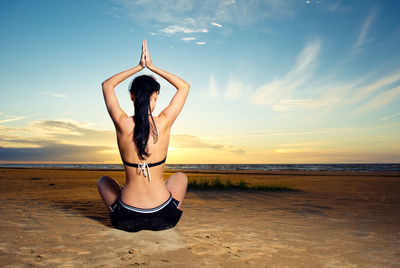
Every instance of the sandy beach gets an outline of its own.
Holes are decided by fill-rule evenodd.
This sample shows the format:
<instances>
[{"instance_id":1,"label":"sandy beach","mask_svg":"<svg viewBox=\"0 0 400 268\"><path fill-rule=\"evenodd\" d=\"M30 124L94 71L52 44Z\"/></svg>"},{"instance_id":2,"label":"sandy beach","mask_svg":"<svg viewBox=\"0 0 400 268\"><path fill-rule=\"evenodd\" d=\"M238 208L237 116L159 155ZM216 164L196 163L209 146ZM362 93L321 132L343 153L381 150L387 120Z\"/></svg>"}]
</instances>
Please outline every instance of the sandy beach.
<instances>
[{"instance_id":1,"label":"sandy beach","mask_svg":"<svg viewBox=\"0 0 400 268\"><path fill-rule=\"evenodd\" d=\"M400 267L400 173L390 172L376 173L294 172L206 172L188 173L188 178L230 178L233 182L243 179L252 184L269 183L286 185L298 190L288 192L189 190L183 206L183 215L176 228L158 232L144 231L130 233L114 229L110 224L107 212L97 192L96 181L102 175L111 176L123 184L124 175L121 171L70 170L54 169L0 169L0 216L0 267L126 267L131 265L154 267Z\"/></svg>"}]
</instances>

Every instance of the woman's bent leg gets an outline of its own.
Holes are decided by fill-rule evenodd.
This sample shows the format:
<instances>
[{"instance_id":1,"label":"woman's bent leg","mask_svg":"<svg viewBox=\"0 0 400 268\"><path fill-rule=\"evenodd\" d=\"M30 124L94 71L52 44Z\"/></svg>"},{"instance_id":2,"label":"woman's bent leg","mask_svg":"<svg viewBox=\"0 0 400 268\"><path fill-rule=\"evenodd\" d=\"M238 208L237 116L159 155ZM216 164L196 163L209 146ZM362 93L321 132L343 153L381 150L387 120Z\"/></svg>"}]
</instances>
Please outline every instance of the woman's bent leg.
<instances>
[{"instance_id":1,"label":"woman's bent leg","mask_svg":"<svg viewBox=\"0 0 400 268\"><path fill-rule=\"evenodd\" d=\"M97 187L101 197L107 209L111 210L111 206L120 195L123 187L117 182L111 178L107 176L103 176L101 177L100 177L97 183Z\"/></svg>"},{"instance_id":2,"label":"woman's bent leg","mask_svg":"<svg viewBox=\"0 0 400 268\"><path fill-rule=\"evenodd\" d=\"M188 181L187 177L184 173L180 172L178 172L173 175L169 177L170 178L166 181L166 185L169 192L170 191L174 199L178 200L179 202L178 208L180 209L186 192Z\"/></svg>"}]
</instances>

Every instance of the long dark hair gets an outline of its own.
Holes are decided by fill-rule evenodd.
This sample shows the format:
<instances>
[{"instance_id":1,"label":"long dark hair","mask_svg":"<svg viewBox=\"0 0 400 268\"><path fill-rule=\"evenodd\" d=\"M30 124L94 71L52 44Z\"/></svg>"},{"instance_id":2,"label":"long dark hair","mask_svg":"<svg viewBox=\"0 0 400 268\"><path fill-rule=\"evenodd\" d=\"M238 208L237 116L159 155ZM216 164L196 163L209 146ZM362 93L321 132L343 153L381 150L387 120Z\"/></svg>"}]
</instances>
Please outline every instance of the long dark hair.
<instances>
[{"instance_id":1,"label":"long dark hair","mask_svg":"<svg viewBox=\"0 0 400 268\"><path fill-rule=\"evenodd\" d=\"M136 145L139 158L143 160L149 156L147 147L150 130L156 143L158 135L155 123L151 113L150 100L150 96L155 92L159 93L160 89L160 84L151 76L146 75L142 75L135 78L132 82L129 91L133 95L134 101L134 114L133 118L135 123L133 138ZM151 116L152 122L152 127L150 127L149 116Z\"/></svg>"}]
</instances>

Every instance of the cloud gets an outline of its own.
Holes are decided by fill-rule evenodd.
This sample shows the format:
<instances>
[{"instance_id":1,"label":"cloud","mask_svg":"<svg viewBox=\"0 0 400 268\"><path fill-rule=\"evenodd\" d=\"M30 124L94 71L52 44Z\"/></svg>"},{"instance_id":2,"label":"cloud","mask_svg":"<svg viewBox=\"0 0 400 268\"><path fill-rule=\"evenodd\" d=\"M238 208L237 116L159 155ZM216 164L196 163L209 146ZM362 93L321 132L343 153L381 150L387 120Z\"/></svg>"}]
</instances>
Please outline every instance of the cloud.
<instances>
[{"instance_id":1,"label":"cloud","mask_svg":"<svg viewBox=\"0 0 400 268\"><path fill-rule=\"evenodd\" d=\"M31 122L25 127L17 127L11 128L0 125L0 161L7 162L19 161L50 162L120 162L114 130L101 130L90 128L84 123L68 120L49 120L43 119ZM238 148L211 142L206 139L197 136L181 134L171 134L171 147L181 149L180 152L187 152L193 149L207 153L207 150L215 150L221 153L227 153L242 154L245 152L243 148Z\"/></svg>"},{"instance_id":2,"label":"cloud","mask_svg":"<svg viewBox=\"0 0 400 268\"><path fill-rule=\"evenodd\" d=\"M116 153L115 131L106 130L100 130L88 128L85 124L69 120L40 120L29 123L28 127L19 127L9 128L0 126L0 161L52 161L89 162L118 161L118 153Z\"/></svg>"},{"instance_id":3,"label":"cloud","mask_svg":"<svg viewBox=\"0 0 400 268\"><path fill-rule=\"evenodd\" d=\"M400 95L400 86L398 86L394 88L386 91L381 94L380 94L374 98L366 104L362 106L357 110L364 112L365 112L380 108L386 105L391 102L395 101Z\"/></svg>"},{"instance_id":4,"label":"cloud","mask_svg":"<svg viewBox=\"0 0 400 268\"><path fill-rule=\"evenodd\" d=\"M400 70L397 70L392 73L377 76L375 72L370 72L348 81L342 81L332 72L325 76L316 74L321 48L321 43L318 39L307 43L298 55L294 65L281 78L277 77L270 81L264 83L257 87L252 92L244 93L245 88L243 82L230 78L226 86L227 89L224 94L225 99L235 99L243 95L243 99L257 105L266 106L272 110L280 112L297 111L314 111L323 109L327 111L346 106L360 112L365 112L383 107L399 97L398 87L400 82ZM214 77L210 77L210 96L215 97L219 97ZM360 103L366 99L368 103ZM364 106L357 108L360 105Z\"/></svg>"},{"instance_id":5,"label":"cloud","mask_svg":"<svg viewBox=\"0 0 400 268\"><path fill-rule=\"evenodd\" d=\"M0 120L0 123L4 123L16 121L21 120L27 118L27 116L20 116L7 114L3 112L0 112L0 116L1 115L7 119L4 119Z\"/></svg>"},{"instance_id":6,"label":"cloud","mask_svg":"<svg viewBox=\"0 0 400 268\"><path fill-rule=\"evenodd\" d=\"M202 1L188 0L138 0L134 1L130 0L114 0L113 2L121 7L113 11L125 12L132 19L147 23L148 20L159 23L168 23L175 22L183 18L194 17L198 23L204 25L212 23L221 25L215 21L230 23L236 25L252 24L262 19L272 15L281 16L289 11L290 5L276 1L248 1L244 0L230 1L206 0Z\"/></svg>"},{"instance_id":7,"label":"cloud","mask_svg":"<svg viewBox=\"0 0 400 268\"><path fill-rule=\"evenodd\" d=\"M252 1L238 0L236 1L211 1L215 11L212 17L212 21L216 21L237 26L248 26L253 25L259 22L271 17L276 16L282 17L291 12L291 7L283 1Z\"/></svg>"},{"instance_id":8,"label":"cloud","mask_svg":"<svg viewBox=\"0 0 400 268\"><path fill-rule=\"evenodd\" d=\"M331 99L320 99L316 100L308 99L281 99L277 104L273 105L273 109L276 111L282 111L280 112L286 111L299 110L314 110L334 104L340 101L342 99L338 98L335 98Z\"/></svg>"},{"instance_id":9,"label":"cloud","mask_svg":"<svg viewBox=\"0 0 400 268\"><path fill-rule=\"evenodd\" d=\"M27 117L25 116L22 116L18 117L12 118L0 120L0 123L4 123L16 121L21 120Z\"/></svg>"},{"instance_id":10,"label":"cloud","mask_svg":"<svg viewBox=\"0 0 400 268\"><path fill-rule=\"evenodd\" d=\"M319 41L315 41L307 44L306 46L300 54L297 59L296 65L294 69L290 72L288 76L295 75L304 74L309 71L313 69L310 68L315 67L315 62L318 54L320 50L321 45Z\"/></svg>"},{"instance_id":11,"label":"cloud","mask_svg":"<svg viewBox=\"0 0 400 268\"><path fill-rule=\"evenodd\" d=\"M215 22L211 22L210 24L219 28L224 27L220 24Z\"/></svg>"},{"instance_id":12,"label":"cloud","mask_svg":"<svg viewBox=\"0 0 400 268\"><path fill-rule=\"evenodd\" d=\"M240 93L243 91L244 87L243 83L240 81L230 78L228 81L227 85L227 89L225 92L224 97L227 99L236 99L238 98Z\"/></svg>"},{"instance_id":13,"label":"cloud","mask_svg":"<svg viewBox=\"0 0 400 268\"><path fill-rule=\"evenodd\" d=\"M201 42L196 42L197 45L204 45L207 43L203 41L199 41Z\"/></svg>"},{"instance_id":14,"label":"cloud","mask_svg":"<svg viewBox=\"0 0 400 268\"><path fill-rule=\"evenodd\" d=\"M379 79L371 84L370 82L367 86L362 87L354 96L351 100L353 102L357 102L369 97L373 93L393 84L400 81L400 70L398 70L394 73Z\"/></svg>"},{"instance_id":15,"label":"cloud","mask_svg":"<svg viewBox=\"0 0 400 268\"><path fill-rule=\"evenodd\" d=\"M41 162L45 161L58 162L97 162L110 161L113 157L103 152L111 149L111 147L103 146L87 146L68 144L63 144L50 141L46 142L41 142L40 146L36 147L6 147L0 146L0 161L34 161Z\"/></svg>"},{"instance_id":16,"label":"cloud","mask_svg":"<svg viewBox=\"0 0 400 268\"><path fill-rule=\"evenodd\" d=\"M304 103L304 98L298 99L293 96L293 91L301 92L301 87L310 80L313 76L314 71L316 67L318 53L319 53L321 45L319 41L315 41L307 44L297 58L296 64L292 68L282 79L275 79L271 82L262 85L252 94L251 99L255 104L262 105L269 105L272 109L276 109L278 111L283 111L288 110L283 106L287 105L292 108L297 106L305 108L305 106L301 104ZM329 101L307 99L307 102L311 102L325 104L329 104ZM293 98L289 99L288 96Z\"/></svg>"},{"instance_id":17,"label":"cloud","mask_svg":"<svg viewBox=\"0 0 400 268\"><path fill-rule=\"evenodd\" d=\"M186 148L184 149L193 148L203 148L218 149L222 149L225 147L222 145L209 143L197 136L180 134L175 134L171 135L171 144L173 144L172 148Z\"/></svg>"},{"instance_id":18,"label":"cloud","mask_svg":"<svg viewBox=\"0 0 400 268\"><path fill-rule=\"evenodd\" d=\"M196 38L194 37L186 37L182 38L182 40L187 42L188 41L196 40Z\"/></svg>"},{"instance_id":19,"label":"cloud","mask_svg":"<svg viewBox=\"0 0 400 268\"><path fill-rule=\"evenodd\" d=\"M58 93L54 92L40 92L41 95L46 95L59 98L66 98L69 97L65 94Z\"/></svg>"},{"instance_id":20,"label":"cloud","mask_svg":"<svg viewBox=\"0 0 400 268\"><path fill-rule=\"evenodd\" d=\"M206 95L206 97L210 97L215 98L222 97L227 100L237 99L243 95L240 94L247 94L248 86L245 86L243 82L235 78L231 77L228 80L226 85L221 88L225 88L225 90L222 95L220 92L219 87L215 78L213 74L210 74L209 79L209 90Z\"/></svg>"},{"instance_id":21,"label":"cloud","mask_svg":"<svg viewBox=\"0 0 400 268\"><path fill-rule=\"evenodd\" d=\"M216 82L214 76L215 75L210 74L209 79L209 89L210 87L209 96L212 96L210 97L215 98L219 96L218 87L217 88Z\"/></svg>"},{"instance_id":22,"label":"cloud","mask_svg":"<svg viewBox=\"0 0 400 268\"><path fill-rule=\"evenodd\" d=\"M358 49L358 51L360 51L365 42L372 40L373 39L366 39L368 34L368 32L374 20L376 15L376 11L374 10L372 10L367 17L364 22L362 26L356 42L355 41L354 47Z\"/></svg>"},{"instance_id":23,"label":"cloud","mask_svg":"<svg viewBox=\"0 0 400 268\"><path fill-rule=\"evenodd\" d=\"M148 24L150 22L167 23L176 22L177 18L184 16L192 11L196 6L196 1L192 0L148 0L114 0L113 2L121 7L120 12L126 13L129 18L136 20L144 24Z\"/></svg>"},{"instance_id":24,"label":"cloud","mask_svg":"<svg viewBox=\"0 0 400 268\"><path fill-rule=\"evenodd\" d=\"M206 140L198 136L189 135L181 134L171 134L171 147L176 149L177 148L181 148L185 150L196 149L209 149L221 151L228 153L232 153L241 155L246 153L244 147L236 148L238 147L223 145L206 141Z\"/></svg>"},{"instance_id":25,"label":"cloud","mask_svg":"<svg viewBox=\"0 0 400 268\"><path fill-rule=\"evenodd\" d=\"M395 118L400 116L400 113L398 113L388 116L386 116L379 120L380 121L384 121Z\"/></svg>"},{"instance_id":26,"label":"cloud","mask_svg":"<svg viewBox=\"0 0 400 268\"><path fill-rule=\"evenodd\" d=\"M326 9L326 10L330 12L341 13L349 13L352 7L344 5L343 2L339 2L337 1L335 2L324 2L323 5ZM345 3L348 4L350 3Z\"/></svg>"},{"instance_id":27,"label":"cloud","mask_svg":"<svg viewBox=\"0 0 400 268\"><path fill-rule=\"evenodd\" d=\"M243 0L229 1L207 0L202 1L188 0L113 0L110 14L115 17L127 17L146 28L149 32L165 34L171 37L178 33L206 33L211 28L219 28L224 29L218 32L224 34L229 33L238 26L242 27L246 27L254 25L271 17L282 17L292 13L292 6L284 1L264 1L260 0L250 1Z\"/></svg>"},{"instance_id":28,"label":"cloud","mask_svg":"<svg viewBox=\"0 0 400 268\"><path fill-rule=\"evenodd\" d=\"M398 88L393 88L392 85L397 85L400 81L400 70L385 76L372 79L372 74L361 75L356 79L351 81L343 82L338 81L333 74L325 77L320 76L316 79L315 71L317 66L321 45L319 41L314 41L307 44L298 56L295 65L281 79L277 78L270 82L264 83L255 90L250 97L251 101L255 104L269 106L272 110L281 112L298 110L307 111L305 110L334 109L344 105L356 105L367 98L368 102L358 109L358 111L365 112L382 107L388 104L398 97L399 93ZM374 96L371 100L370 96Z\"/></svg>"},{"instance_id":29,"label":"cloud","mask_svg":"<svg viewBox=\"0 0 400 268\"><path fill-rule=\"evenodd\" d=\"M240 155L244 155L246 154L246 150L243 148L235 148L231 146L230 147L229 151L235 154Z\"/></svg>"},{"instance_id":30,"label":"cloud","mask_svg":"<svg viewBox=\"0 0 400 268\"><path fill-rule=\"evenodd\" d=\"M177 33L207 33L208 31L208 29L200 28L201 29L196 29L179 26L173 25L171 25L169 26L162 30L160 30L168 35L173 35Z\"/></svg>"},{"instance_id":31,"label":"cloud","mask_svg":"<svg viewBox=\"0 0 400 268\"><path fill-rule=\"evenodd\" d=\"M115 131L107 130L100 130L88 128L85 124L79 123L74 121L60 120L38 120L30 124L30 129L37 132L41 134L48 139L52 139L56 140L65 141L75 144L96 145L102 145L107 144L115 146Z\"/></svg>"}]
</instances>

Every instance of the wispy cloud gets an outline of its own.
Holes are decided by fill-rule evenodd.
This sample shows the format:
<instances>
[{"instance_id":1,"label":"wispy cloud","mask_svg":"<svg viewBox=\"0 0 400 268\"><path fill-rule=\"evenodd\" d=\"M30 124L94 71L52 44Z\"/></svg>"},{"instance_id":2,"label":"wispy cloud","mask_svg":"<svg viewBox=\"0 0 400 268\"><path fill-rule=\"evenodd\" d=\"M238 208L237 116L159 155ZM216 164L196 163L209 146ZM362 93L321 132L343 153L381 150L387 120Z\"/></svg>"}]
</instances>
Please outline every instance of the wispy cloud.
<instances>
[{"instance_id":1,"label":"wispy cloud","mask_svg":"<svg viewBox=\"0 0 400 268\"><path fill-rule=\"evenodd\" d=\"M27 116L20 116L7 114L3 112L0 112L0 116L1 115L7 119L4 119L0 120L0 123L4 123L16 121L21 120L27 118Z\"/></svg>"},{"instance_id":2,"label":"wispy cloud","mask_svg":"<svg viewBox=\"0 0 400 268\"><path fill-rule=\"evenodd\" d=\"M194 37L183 37L182 40L188 42L189 41L196 40L196 38Z\"/></svg>"},{"instance_id":3,"label":"wispy cloud","mask_svg":"<svg viewBox=\"0 0 400 268\"><path fill-rule=\"evenodd\" d=\"M177 33L207 33L208 31L208 29L202 28L196 28L198 29L174 25L170 25L162 30L161 31L169 35L173 35Z\"/></svg>"},{"instance_id":4,"label":"wispy cloud","mask_svg":"<svg viewBox=\"0 0 400 268\"><path fill-rule=\"evenodd\" d=\"M387 116L386 116L380 119L379 121L384 121L392 119L400 116L400 112L395 114Z\"/></svg>"},{"instance_id":5,"label":"wispy cloud","mask_svg":"<svg viewBox=\"0 0 400 268\"><path fill-rule=\"evenodd\" d=\"M224 147L223 145L210 143L205 141L201 138L197 136L180 134L174 134L172 135L171 136L171 141L172 147L177 148L204 148L219 149L223 149Z\"/></svg>"},{"instance_id":6,"label":"wispy cloud","mask_svg":"<svg viewBox=\"0 0 400 268\"><path fill-rule=\"evenodd\" d=\"M210 74L209 79L209 94L207 94L213 98L215 98L219 96L219 91L213 74Z\"/></svg>"},{"instance_id":7,"label":"wispy cloud","mask_svg":"<svg viewBox=\"0 0 400 268\"><path fill-rule=\"evenodd\" d=\"M374 20L376 16L376 11L377 10L373 9L366 18L362 26L357 39L354 45L355 50L356 49L355 53L358 53L362 51L364 47L364 44L371 41L374 38L370 37L368 39L368 33Z\"/></svg>"},{"instance_id":8,"label":"wispy cloud","mask_svg":"<svg viewBox=\"0 0 400 268\"><path fill-rule=\"evenodd\" d=\"M224 97L227 99L235 99L239 98L240 95L239 95L244 89L244 85L242 82L232 78L231 77L228 81L227 88L225 92Z\"/></svg>"},{"instance_id":9,"label":"wispy cloud","mask_svg":"<svg viewBox=\"0 0 400 268\"><path fill-rule=\"evenodd\" d=\"M351 100L353 102L357 102L369 97L369 96L375 92L386 88L386 87L391 85L400 81L400 70L397 70L397 71L384 77L379 79L371 84L362 87L354 96Z\"/></svg>"},{"instance_id":10,"label":"wispy cloud","mask_svg":"<svg viewBox=\"0 0 400 268\"><path fill-rule=\"evenodd\" d=\"M179 33L206 33L213 28L228 29L225 31L229 32L237 26L249 26L271 17L281 17L292 12L291 5L281 1L256 1L234 0L223 1L213 0L198 1L192 0L181 0L171 1L155 0L151 1L143 0L114 0L111 14L115 17L127 16L131 19L147 27L151 27L150 32L165 34L172 37ZM219 32L226 33L224 30Z\"/></svg>"},{"instance_id":11,"label":"wispy cloud","mask_svg":"<svg viewBox=\"0 0 400 268\"><path fill-rule=\"evenodd\" d=\"M276 104L272 106L274 110L283 112L286 111L291 111L300 109L303 110L314 110L334 104L340 101L342 99L338 98L334 98L330 99L319 99L315 100L311 99L282 99Z\"/></svg>"},{"instance_id":12,"label":"wispy cloud","mask_svg":"<svg viewBox=\"0 0 400 268\"><path fill-rule=\"evenodd\" d=\"M198 45L204 45L207 43L204 41L200 41L195 43Z\"/></svg>"},{"instance_id":13,"label":"wispy cloud","mask_svg":"<svg viewBox=\"0 0 400 268\"><path fill-rule=\"evenodd\" d=\"M176 148L174 149L181 148L186 150L195 149L209 149L227 152L227 153L242 154L246 152L244 147L236 147L229 145L224 145L208 141L204 138L198 136L181 134L171 134L171 147Z\"/></svg>"},{"instance_id":14,"label":"wispy cloud","mask_svg":"<svg viewBox=\"0 0 400 268\"><path fill-rule=\"evenodd\" d=\"M0 120L0 123L4 123L16 121L26 118L26 116L22 116L18 117L12 118Z\"/></svg>"},{"instance_id":15,"label":"wispy cloud","mask_svg":"<svg viewBox=\"0 0 400 268\"><path fill-rule=\"evenodd\" d=\"M350 6L346 6L343 2L339 2L337 1L335 2L324 2L323 5L326 9L327 11L332 12L349 13L350 9L351 10ZM347 1L346 4L349 4Z\"/></svg>"},{"instance_id":16,"label":"wispy cloud","mask_svg":"<svg viewBox=\"0 0 400 268\"><path fill-rule=\"evenodd\" d=\"M400 94L400 86L398 86L394 88L386 91L380 94L374 98L366 104L360 107L358 110L362 112L366 112L380 108L394 101L399 98Z\"/></svg>"},{"instance_id":17,"label":"wispy cloud","mask_svg":"<svg viewBox=\"0 0 400 268\"><path fill-rule=\"evenodd\" d=\"M67 98L67 95L65 94L53 92L40 92L41 95L46 95L59 98Z\"/></svg>"},{"instance_id":18,"label":"wispy cloud","mask_svg":"<svg viewBox=\"0 0 400 268\"><path fill-rule=\"evenodd\" d=\"M223 27L224 26L220 24L215 22L211 22L210 24L219 28Z\"/></svg>"},{"instance_id":19,"label":"wispy cloud","mask_svg":"<svg viewBox=\"0 0 400 268\"><path fill-rule=\"evenodd\" d=\"M302 51L298 54L296 62L282 78L276 78L271 81L264 83L249 94L244 94L253 104L266 106L275 111L283 112L292 111L313 111L323 109L327 111L346 106L348 107L353 106L353 110L363 113L386 106L399 98L400 69L391 73L379 76L374 72L365 73L349 81L341 81L336 77L337 70L332 70L329 75L315 75L318 65L318 58L321 48L321 42L317 40L306 44ZM224 96L227 99L234 99L241 95L243 96L244 84L242 81L230 80L227 84ZM213 92L212 97L219 97L215 92L215 81L213 76L210 80L210 92Z\"/></svg>"},{"instance_id":20,"label":"wispy cloud","mask_svg":"<svg viewBox=\"0 0 400 268\"><path fill-rule=\"evenodd\" d=\"M327 144L323 141L308 141L308 142L288 143L277 144L275 149L272 150L276 153L292 153L309 152L316 151L320 148Z\"/></svg>"},{"instance_id":21,"label":"wispy cloud","mask_svg":"<svg viewBox=\"0 0 400 268\"><path fill-rule=\"evenodd\" d=\"M312 78L317 62L317 58L321 45L319 41L315 41L307 44L298 57L296 63L288 73L281 79L276 79L271 82L262 85L252 94L251 99L255 104L264 105L268 105L278 111L283 111L288 110L284 107L287 106L291 109L298 107L304 108L305 107L304 103L306 102L321 106L330 103L330 101L324 100L314 100L301 98L301 99L294 98L293 89L299 91L301 86L302 86ZM292 96L292 98L288 98L288 96ZM315 103L320 102L320 105Z\"/></svg>"},{"instance_id":22,"label":"wispy cloud","mask_svg":"<svg viewBox=\"0 0 400 268\"><path fill-rule=\"evenodd\" d=\"M180 0L174 1L154 0L150 1L146 0L114 0L113 2L117 5L121 7L119 10L122 13L126 13L127 16L134 20L141 21L144 23L152 22L163 23L167 23L176 22L180 18L187 16L187 14L195 8L197 3L193 0Z\"/></svg>"}]
</instances>

